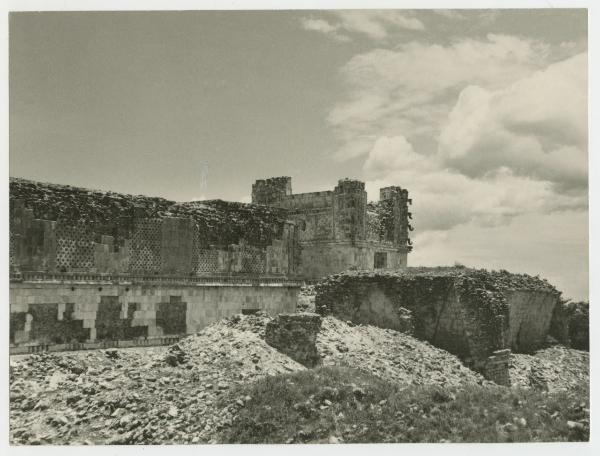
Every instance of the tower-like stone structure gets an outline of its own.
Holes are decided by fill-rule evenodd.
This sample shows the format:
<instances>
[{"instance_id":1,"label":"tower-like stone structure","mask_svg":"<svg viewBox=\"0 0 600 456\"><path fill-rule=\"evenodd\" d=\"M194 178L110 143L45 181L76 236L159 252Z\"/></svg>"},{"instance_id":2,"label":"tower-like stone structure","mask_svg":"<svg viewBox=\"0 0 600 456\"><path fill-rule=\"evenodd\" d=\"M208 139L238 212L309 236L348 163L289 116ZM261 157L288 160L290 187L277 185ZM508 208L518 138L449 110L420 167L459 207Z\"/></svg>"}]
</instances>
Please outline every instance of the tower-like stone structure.
<instances>
[{"instance_id":1,"label":"tower-like stone structure","mask_svg":"<svg viewBox=\"0 0 600 456\"><path fill-rule=\"evenodd\" d=\"M376 203L368 203L364 182L352 179L340 179L334 190L297 194L292 193L290 177L276 177L257 180L252 187L252 203L288 209L289 217L297 221L301 250L299 272L304 276L316 278L349 269L392 269L405 267L407 263L407 254L412 249L408 232L413 230L408 221L411 216L407 206L412 202L408 197L408 191L399 187L387 187L380 190L380 201Z\"/></svg>"},{"instance_id":2,"label":"tower-like stone structure","mask_svg":"<svg viewBox=\"0 0 600 456\"><path fill-rule=\"evenodd\" d=\"M366 227L366 214L367 194L364 188L364 183L358 180L342 179L338 183L333 192L333 205L335 229L334 234L335 239L342 241L348 241L352 243L365 239Z\"/></svg>"},{"instance_id":3,"label":"tower-like stone structure","mask_svg":"<svg viewBox=\"0 0 600 456\"><path fill-rule=\"evenodd\" d=\"M413 230L409 222L412 216L408 206L412 204L412 200L408 198L408 191L398 186L391 186L380 189L380 204L386 206L390 212L389 226L386 235L386 239L401 247L412 245L408 233Z\"/></svg>"},{"instance_id":4,"label":"tower-like stone structure","mask_svg":"<svg viewBox=\"0 0 600 456\"><path fill-rule=\"evenodd\" d=\"M256 204L271 205L275 204L287 196L292 195L291 181L291 177L283 176L285 177L277 177L255 181L252 187L252 203Z\"/></svg>"}]
</instances>

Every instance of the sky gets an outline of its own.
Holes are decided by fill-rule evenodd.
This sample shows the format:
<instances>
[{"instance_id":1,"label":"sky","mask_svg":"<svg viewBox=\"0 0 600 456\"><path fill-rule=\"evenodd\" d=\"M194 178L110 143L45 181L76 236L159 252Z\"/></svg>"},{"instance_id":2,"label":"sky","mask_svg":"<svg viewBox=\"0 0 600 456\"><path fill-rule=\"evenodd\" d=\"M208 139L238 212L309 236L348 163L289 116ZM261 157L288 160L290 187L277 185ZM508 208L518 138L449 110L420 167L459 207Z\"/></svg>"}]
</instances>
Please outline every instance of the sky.
<instances>
[{"instance_id":1,"label":"sky","mask_svg":"<svg viewBox=\"0 0 600 456\"><path fill-rule=\"evenodd\" d=\"M572 299L588 298L587 14L585 10L548 9L544 10L233 11L11 13L9 21L9 159L11 176L184 201L215 198L248 202L252 182L265 177L290 175L295 193L332 189L341 177L364 180L370 199L377 200L379 187L396 184L408 189L413 200L414 250L409 256L409 266L462 264L544 276Z\"/></svg>"}]
</instances>

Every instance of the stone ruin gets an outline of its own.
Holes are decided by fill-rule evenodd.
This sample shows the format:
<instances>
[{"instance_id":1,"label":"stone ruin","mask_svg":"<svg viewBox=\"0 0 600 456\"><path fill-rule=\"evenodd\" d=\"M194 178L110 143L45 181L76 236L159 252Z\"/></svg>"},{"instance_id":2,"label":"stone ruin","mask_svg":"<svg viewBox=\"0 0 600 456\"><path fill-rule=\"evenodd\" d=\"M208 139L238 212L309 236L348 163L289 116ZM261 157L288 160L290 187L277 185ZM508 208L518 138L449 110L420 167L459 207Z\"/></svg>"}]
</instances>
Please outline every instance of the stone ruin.
<instances>
[{"instance_id":1,"label":"stone ruin","mask_svg":"<svg viewBox=\"0 0 600 456\"><path fill-rule=\"evenodd\" d=\"M300 246L299 274L307 278L319 278L352 268L364 270L404 268L407 264L407 254L413 249L408 233L413 230L409 221L412 217L408 207L412 203L407 190L395 186L380 189L380 201L368 203L364 182L343 178L333 190L296 194L292 194L291 177L276 177L256 181L252 188L252 203L288 210L289 218L295 221L299 229L298 233Z\"/></svg>"},{"instance_id":2,"label":"stone ruin","mask_svg":"<svg viewBox=\"0 0 600 456\"><path fill-rule=\"evenodd\" d=\"M281 314L267 324L265 332L265 341L270 345L306 367L313 367L320 363L320 359L316 345L316 341L321 325L321 315L310 313L297 313L295 314Z\"/></svg>"},{"instance_id":3,"label":"stone ruin","mask_svg":"<svg viewBox=\"0 0 600 456\"><path fill-rule=\"evenodd\" d=\"M161 198L128 195L17 179L10 179L10 333L11 353L19 350L94 348L110 345L170 343L174 337L193 333L222 318L261 310L272 314L295 311L300 286L298 229L285 209L217 200L200 202L178 203Z\"/></svg>"},{"instance_id":4,"label":"stone ruin","mask_svg":"<svg viewBox=\"0 0 600 456\"><path fill-rule=\"evenodd\" d=\"M93 348L99 343L114 343L134 340L139 343L192 333L223 317L262 310L270 313L293 312L296 308L298 291L304 280L355 267L368 269L404 267L410 250L408 192L398 186L381 189L381 202L367 204L363 182L341 179L333 191L292 195L290 177L258 180L252 188L253 205L218 200L178 203L161 198L124 194L10 178L9 250L10 256L10 347L28 347L32 350L58 344L63 348Z\"/></svg>"},{"instance_id":5,"label":"stone ruin","mask_svg":"<svg viewBox=\"0 0 600 456\"><path fill-rule=\"evenodd\" d=\"M199 202L177 203L165 199L97 191L61 185L45 184L19 179L10 179L10 269L14 272L79 273L121 274L167 276L261 275L276 276L298 276L299 247L297 226L289 219L286 211L278 208L217 200Z\"/></svg>"},{"instance_id":6,"label":"stone ruin","mask_svg":"<svg viewBox=\"0 0 600 456\"><path fill-rule=\"evenodd\" d=\"M387 272L347 272L331 276L316 286L315 304L318 313L334 315L341 320L393 329L410 334L458 356L470 367L498 383L505 384L509 380L507 372L510 352L529 353L544 345L551 328L554 311L560 300L560 292L544 280L526 275L461 268L407 268L401 271Z\"/></svg>"},{"instance_id":7,"label":"stone ruin","mask_svg":"<svg viewBox=\"0 0 600 456\"><path fill-rule=\"evenodd\" d=\"M564 307L558 291L544 280L524 275L459 268L406 268L406 256L411 251L408 192L400 187L382 188L379 203L367 203L363 182L343 178L333 191L292 194L290 177L259 180L252 187L252 205L218 200L186 203L14 179L10 179L10 346L36 350L49 344L70 349L129 343L149 345L155 337L172 344L173 337L196 332L214 321L240 313L264 312L279 316L267 329L267 342L308 367L318 364L314 343L321 320L314 314L294 314L302 281L332 274L316 286L315 305L320 314L332 314L343 320L403 331L455 354L469 366L502 385L508 382L507 369L511 352L531 352L543 345L549 333L561 342L570 338L587 348L587 308L580 306ZM574 320L570 330L565 321Z\"/></svg>"}]
</instances>

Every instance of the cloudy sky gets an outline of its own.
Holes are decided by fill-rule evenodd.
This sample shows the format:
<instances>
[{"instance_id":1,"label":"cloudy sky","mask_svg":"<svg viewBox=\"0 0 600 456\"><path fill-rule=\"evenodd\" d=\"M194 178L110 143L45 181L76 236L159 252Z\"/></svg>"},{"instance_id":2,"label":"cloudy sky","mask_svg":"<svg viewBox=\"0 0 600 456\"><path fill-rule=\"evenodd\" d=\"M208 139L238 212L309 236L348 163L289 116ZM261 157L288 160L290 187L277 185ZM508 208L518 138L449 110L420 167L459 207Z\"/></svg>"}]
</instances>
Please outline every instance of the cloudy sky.
<instances>
[{"instance_id":1,"label":"cloudy sky","mask_svg":"<svg viewBox=\"0 0 600 456\"><path fill-rule=\"evenodd\" d=\"M376 200L380 186L399 185L408 189L414 201L414 252L408 257L411 265L463 264L537 274L548 279L573 299L588 299L587 18L585 10L400 10L390 11L186 12L72 13L13 13L10 18L10 176L182 200L213 198L247 201L253 180L270 176L291 175L295 193L331 189L341 176L365 180L370 198Z\"/></svg>"}]
</instances>

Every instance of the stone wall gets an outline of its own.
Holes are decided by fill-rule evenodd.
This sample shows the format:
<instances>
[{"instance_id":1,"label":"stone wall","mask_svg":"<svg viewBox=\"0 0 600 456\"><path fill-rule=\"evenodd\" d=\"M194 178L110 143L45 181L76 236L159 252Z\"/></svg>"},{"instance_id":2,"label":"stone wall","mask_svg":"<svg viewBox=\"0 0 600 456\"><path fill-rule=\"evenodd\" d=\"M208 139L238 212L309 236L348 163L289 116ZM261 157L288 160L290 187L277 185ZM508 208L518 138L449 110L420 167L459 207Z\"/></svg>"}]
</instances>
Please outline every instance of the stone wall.
<instances>
[{"instance_id":1,"label":"stone wall","mask_svg":"<svg viewBox=\"0 0 600 456\"><path fill-rule=\"evenodd\" d=\"M306 242L302 244L300 268L299 273L304 276L314 278L324 277L331 274L349 269L360 270L373 270L376 253L386 253L386 268L402 268L407 266L407 252L399 250L391 246L376 242L358 242L353 245L337 242Z\"/></svg>"},{"instance_id":2,"label":"stone wall","mask_svg":"<svg viewBox=\"0 0 600 456\"><path fill-rule=\"evenodd\" d=\"M114 278L110 280L94 276L57 274L53 275L40 274L23 280L12 279L10 290L10 345L43 344L116 340L187 334L196 332L212 322L243 312L264 311L272 315L295 312L300 283L281 279L246 280L240 279L226 279L196 281L188 278L161 279L133 282L130 277Z\"/></svg>"},{"instance_id":3,"label":"stone wall","mask_svg":"<svg viewBox=\"0 0 600 456\"><path fill-rule=\"evenodd\" d=\"M569 340L572 348L588 351L590 339L589 336L589 302L569 302L567 305L568 327Z\"/></svg>"},{"instance_id":4,"label":"stone wall","mask_svg":"<svg viewBox=\"0 0 600 456\"><path fill-rule=\"evenodd\" d=\"M215 200L202 202L176 203L164 199L96 191L66 186L10 179L10 342L14 345L62 344L154 338L192 333L217 320L237 313L263 310L272 314L294 311L300 284L290 279L298 275L300 259L299 235L295 223L289 219L285 209Z\"/></svg>"},{"instance_id":5,"label":"stone wall","mask_svg":"<svg viewBox=\"0 0 600 456\"><path fill-rule=\"evenodd\" d=\"M543 344L550 328L550 322L554 308L560 297L560 293L545 281L525 275L511 274L505 271L493 272L463 268L409 268L395 272L349 272L332 276L317 285L315 303L317 311L322 314L332 314L344 320L399 330L409 329L414 336L425 340L458 356L469 365L479 371L484 372L489 358L498 350L511 349L517 352L532 351Z\"/></svg>"},{"instance_id":6,"label":"stone wall","mask_svg":"<svg viewBox=\"0 0 600 456\"><path fill-rule=\"evenodd\" d=\"M555 308L550 325L550 335L558 341L563 344L579 350L589 350L589 303L584 301L578 302L561 301Z\"/></svg>"},{"instance_id":7,"label":"stone wall","mask_svg":"<svg viewBox=\"0 0 600 456\"><path fill-rule=\"evenodd\" d=\"M204 276L217 274L296 275L300 259L299 235L295 223L287 219L285 211L280 209L215 201L177 204L156 198L95 192L83 189L11 179L10 240L10 266L13 271L79 272Z\"/></svg>"},{"instance_id":8,"label":"stone wall","mask_svg":"<svg viewBox=\"0 0 600 456\"><path fill-rule=\"evenodd\" d=\"M486 359L483 369L483 374L485 378L501 385L508 386L511 384L509 371L511 351L507 349L496 351Z\"/></svg>"},{"instance_id":9,"label":"stone wall","mask_svg":"<svg viewBox=\"0 0 600 456\"><path fill-rule=\"evenodd\" d=\"M506 291L506 297L508 302L509 312L509 323L506 343L513 351L521 353L531 352L545 343L546 338L550 331L550 326L554 309L557 304L557 299L556 295L543 291L532 290L522 290Z\"/></svg>"}]
</instances>

